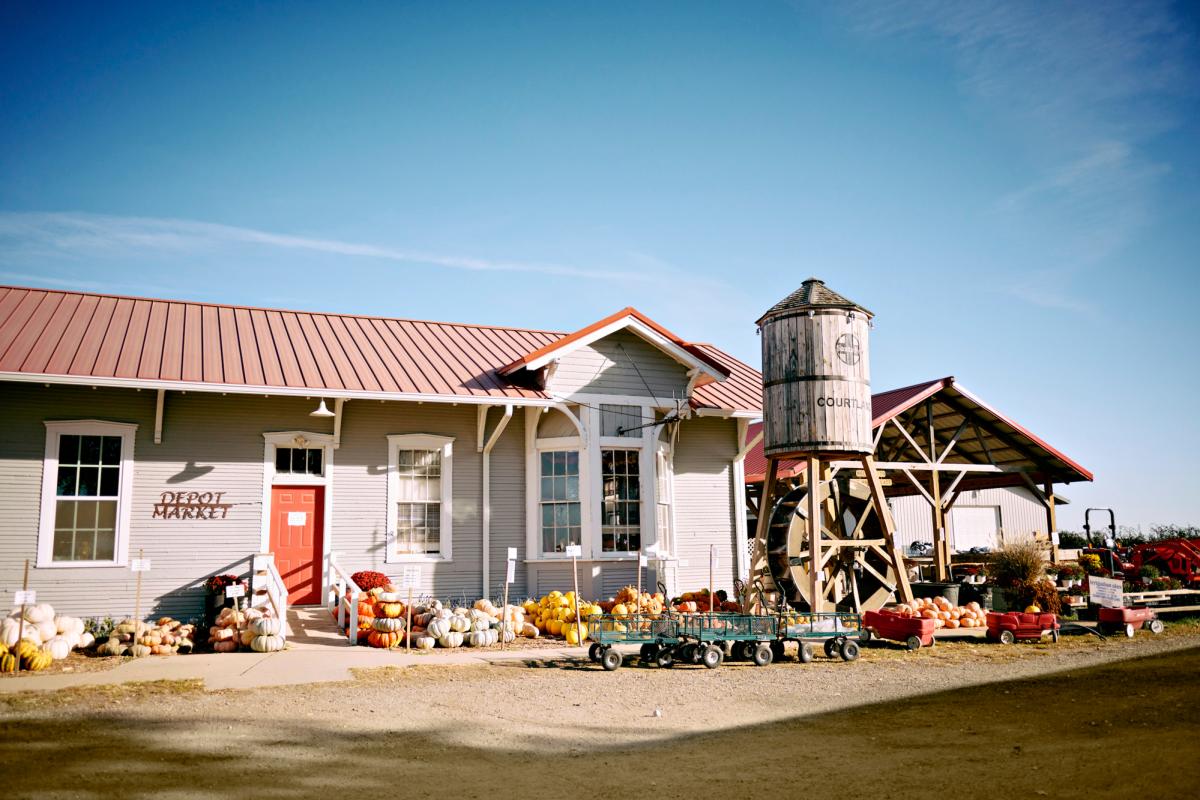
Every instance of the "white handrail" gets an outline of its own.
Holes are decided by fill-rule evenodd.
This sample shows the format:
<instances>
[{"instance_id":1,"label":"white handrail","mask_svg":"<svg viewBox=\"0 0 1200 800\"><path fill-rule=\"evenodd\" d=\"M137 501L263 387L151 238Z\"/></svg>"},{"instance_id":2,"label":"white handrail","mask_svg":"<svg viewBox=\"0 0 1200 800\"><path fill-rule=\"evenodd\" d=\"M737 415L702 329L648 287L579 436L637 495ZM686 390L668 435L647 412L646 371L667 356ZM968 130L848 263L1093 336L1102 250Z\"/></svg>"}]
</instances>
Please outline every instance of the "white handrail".
<instances>
[{"instance_id":1,"label":"white handrail","mask_svg":"<svg viewBox=\"0 0 1200 800\"><path fill-rule=\"evenodd\" d=\"M276 565L272 553L261 553L254 557L253 569L255 573L265 572L265 593L276 618L280 620L280 635L286 639L287 633L288 592Z\"/></svg>"},{"instance_id":2,"label":"white handrail","mask_svg":"<svg viewBox=\"0 0 1200 800\"><path fill-rule=\"evenodd\" d=\"M327 610L334 611L332 604L337 605L337 623L340 628L345 628L348 644L352 646L357 644L358 630L358 598L364 592L353 580L350 574L345 571L338 562L338 554L330 552L327 561L329 580L329 594L327 598ZM349 608L349 620L346 619L347 604Z\"/></svg>"}]
</instances>

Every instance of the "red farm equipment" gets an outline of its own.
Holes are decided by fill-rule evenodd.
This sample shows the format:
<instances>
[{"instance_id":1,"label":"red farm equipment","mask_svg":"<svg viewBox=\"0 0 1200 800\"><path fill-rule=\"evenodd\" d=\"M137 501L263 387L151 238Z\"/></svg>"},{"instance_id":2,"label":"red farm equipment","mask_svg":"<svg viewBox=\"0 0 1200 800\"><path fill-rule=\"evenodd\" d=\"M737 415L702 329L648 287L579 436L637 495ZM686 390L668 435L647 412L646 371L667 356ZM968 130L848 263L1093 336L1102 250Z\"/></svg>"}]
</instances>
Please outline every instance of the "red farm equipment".
<instances>
[{"instance_id":1,"label":"red farm equipment","mask_svg":"<svg viewBox=\"0 0 1200 800\"><path fill-rule=\"evenodd\" d=\"M1145 543L1134 547L1130 555L1130 559L1135 570L1145 566L1152 566L1158 569L1161 574L1178 580L1186 588L1192 589L1200 588L1200 539L1184 539L1180 538Z\"/></svg>"}]
</instances>

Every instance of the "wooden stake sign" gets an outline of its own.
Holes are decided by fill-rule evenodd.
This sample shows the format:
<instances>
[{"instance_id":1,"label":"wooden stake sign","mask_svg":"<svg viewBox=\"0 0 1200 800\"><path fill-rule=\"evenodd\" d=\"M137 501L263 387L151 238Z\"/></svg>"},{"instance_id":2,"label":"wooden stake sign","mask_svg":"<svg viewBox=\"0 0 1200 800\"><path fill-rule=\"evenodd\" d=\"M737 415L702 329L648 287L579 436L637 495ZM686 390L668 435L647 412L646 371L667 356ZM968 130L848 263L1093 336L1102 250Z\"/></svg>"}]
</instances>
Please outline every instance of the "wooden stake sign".
<instances>
[{"instance_id":1,"label":"wooden stake sign","mask_svg":"<svg viewBox=\"0 0 1200 800\"><path fill-rule=\"evenodd\" d=\"M500 634L500 642L502 651L506 648L506 634L511 624L508 619L509 603L509 594L510 584L515 580L515 569L517 554L517 548L510 546L507 550L507 560Z\"/></svg>"},{"instance_id":2,"label":"wooden stake sign","mask_svg":"<svg viewBox=\"0 0 1200 800\"><path fill-rule=\"evenodd\" d=\"M135 630L134 635L134 646L138 644L141 620L140 615L142 583L142 574L148 566L144 559L144 552L142 548L139 548L138 557L131 565L132 570L137 574L135 594L134 625Z\"/></svg>"},{"instance_id":3,"label":"wooden stake sign","mask_svg":"<svg viewBox=\"0 0 1200 800\"><path fill-rule=\"evenodd\" d=\"M716 609L715 606L716 602L715 593L715 573L717 568L719 557L717 553L716 545L710 545L710 556L709 601L709 613L713 613Z\"/></svg>"},{"instance_id":4,"label":"wooden stake sign","mask_svg":"<svg viewBox=\"0 0 1200 800\"><path fill-rule=\"evenodd\" d=\"M421 568L418 566L405 566L402 573L401 582L401 588L407 589L406 626L406 651L411 651L411 630L413 595L414 587L420 582L421 576Z\"/></svg>"},{"instance_id":5,"label":"wooden stake sign","mask_svg":"<svg viewBox=\"0 0 1200 800\"><path fill-rule=\"evenodd\" d=\"M578 587L577 559L582 555L582 549L581 545L571 545L566 548L566 553L572 558L573 576L573 587L574 609L576 619L575 624L580 647L584 641L581 616L579 612L580 601Z\"/></svg>"},{"instance_id":6,"label":"wooden stake sign","mask_svg":"<svg viewBox=\"0 0 1200 800\"><path fill-rule=\"evenodd\" d=\"M22 591L16 593L15 600L20 606L19 630L17 644L19 645L24 638L23 633L24 629L26 608L29 603L36 601L36 592L31 592L28 588L29 566L29 561L27 558L24 563L24 574ZM20 671L22 659L18 655L16 659L16 671Z\"/></svg>"}]
</instances>

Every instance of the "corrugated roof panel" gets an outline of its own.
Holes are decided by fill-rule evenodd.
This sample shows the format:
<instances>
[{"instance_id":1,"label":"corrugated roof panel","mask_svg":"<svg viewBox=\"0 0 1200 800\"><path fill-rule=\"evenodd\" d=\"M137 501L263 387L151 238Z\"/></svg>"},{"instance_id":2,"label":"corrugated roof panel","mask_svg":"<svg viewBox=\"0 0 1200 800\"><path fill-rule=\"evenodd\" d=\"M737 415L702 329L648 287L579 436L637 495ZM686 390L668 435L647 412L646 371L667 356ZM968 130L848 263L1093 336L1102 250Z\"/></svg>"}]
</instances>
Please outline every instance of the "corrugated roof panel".
<instances>
[{"instance_id":1,"label":"corrugated roof panel","mask_svg":"<svg viewBox=\"0 0 1200 800\"><path fill-rule=\"evenodd\" d=\"M54 351L42 371L46 374L59 375L68 374L84 339L84 333L88 330L99 304L100 298L93 295L84 295Z\"/></svg>"},{"instance_id":2,"label":"corrugated roof panel","mask_svg":"<svg viewBox=\"0 0 1200 800\"><path fill-rule=\"evenodd\" d=\"M182 380L183 349L185 310L180 303L168 303L167 314L164 330L164 340L160 375L166 380Z\"/></svg>"},{"instance_id":3,"label":"corrugated roof panel","mask_svg":"<svg viewBox=\"0 0 1200 800\"><path fill-rule=\"evenodd\" d=\"M168 310L168 304L160 302L151 302L139 363L137 377L144 379L156 379L160 377L162 368L162 358L165 341Z\"/></svg>"},{"instance_id":4,"label":"corrugated roof panel","mask_svg":"<svg viewBox=\"0 0 1200 800\"><path fill-rule=\"evenodd\" d=\"M31 321L39 308L53 300L52 296L30 292L20 299L3 327L0 327L0 357L6 354L8 350L21 334L27 330L37 331L36 321L28 330L25 326Z\"/></svg>"},{"instance_id":5,"label":"corrugated roof panel","mask_svg":"<svg viewBox=\"0 0 1200 800\"><path fill-rule=\"evenodd\" d=\"M287 315L295 321L295 326L289 326L289 332L299 328L304 344L304 350L309 356L311 363L319 372L318 378L311 379L306 368L306 384L334 388L354 388L338 368L323 340L323 335L318 329L313 315Z\"/></svg>"},{"instance_id":6,"label":"corrugated roof panel","mask_svg":"<svg viewBox=\"0 0 1200 800\"><path fill-rule=\"evenodd\" d=\"M225 383L222 354L221 329L218 316L218 309L214 306L207 305L200 307L201 336L201 362L203 382Z\"/></svg>"},{"instance_id":7,"label":"corrugated roof panel","mask_svg":"<svg viewBox=\"0 0 1200 800\"><path fill-rule=\"evenodd\" d=\"M221 369L226 382L233 384L243 384L247 382L243 368L243 357L239 338L237 321L234 309L220 306L217 310L217 328L220 334L220 353Z\"/></svg>"},{"instance_id":8,"label":"corrugated roof panel","mask_svg":"<svg viewBox=\"0 0 1200 800\"><path fill-rule=\"evenodd\" d=\"M152 302L139 300L134 302L128 322L125 328L123 340L120 347L120 352L116 365L115 373L117 377L133 378L137 376L144 345L146 330L148 324Z\"/></svg>"},{"instance_id":9,"label":"corrugated roof panel","mask_svg":"<svg viewBox=\"0 0 1200 800\"><path fill-rule=\"evenodd\" d=\"M0 339L0 369L18 369L28 358L42 336L45 329L61 304L61 298L48 294L38 303L26 322L18 329L14 328L14 336L4 337L7 341Z\"/></svg>"},{"instance_id":10,"label":"corrugated roof panel","mask_svg":"<svg viewBox=\"0 0 1200 800\"><path fill-rule=\"evenodd\" d=\"M70 374L89 376L95 375L94 368L100 348L117 304L116 298L108 297L101 297L95 312L90 319L88 326L81 337L81 342L69 370Z\"/></svg>"},{"instance_id":11,"label":"corrugated roof panel","mask_svg":"<svg viewBox=\"0 0 1200 800\"><path fill-rule=\"evenodd\" d=\"M38 372L44 371L60 343L64 334L74 318L83 299L79 294L64 295L63 300L55 310L53 315L39 334L36 342L22 362L13 368L21 371ZM10 369L7 365L0 361L0 370Z\"/></svg>"},{"instance_id":12,"label":"corrugated roof panel","mask_svg":"<svg viewBox=\"0 0 1200 800\"><path fill-rule=\"evenodd\" d=\"M327 330L327 344L335 358L336 363L343 364L345 369L353 376L354 386L371 391L383 391L383 386L376 372L362 355L361 344L365 344L365 339L360 330L357 339L346 326L343 320L336 316L328 315L317 315L319 326Z\"/></svg>"}]
</instances>

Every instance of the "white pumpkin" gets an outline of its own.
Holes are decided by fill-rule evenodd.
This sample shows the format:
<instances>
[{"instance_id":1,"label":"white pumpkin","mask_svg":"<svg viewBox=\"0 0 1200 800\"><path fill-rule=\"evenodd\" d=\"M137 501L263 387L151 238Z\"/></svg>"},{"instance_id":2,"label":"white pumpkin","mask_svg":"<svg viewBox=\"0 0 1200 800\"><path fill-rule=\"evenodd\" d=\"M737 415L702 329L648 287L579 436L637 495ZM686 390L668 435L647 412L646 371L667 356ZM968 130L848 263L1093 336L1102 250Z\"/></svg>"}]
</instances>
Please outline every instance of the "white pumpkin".
<instances>
[{"instance_id":1,"label":"white pumpkin","mask_svg":"<svg viewBox=\"0 0 1200 800\"><path fill-rule=\"evenodd\" d=\"M250 643L251 649L256 652L276 652L284 649L285 641L280 635L260 635L254 637Z\"/></svg>"},{"instance_id":2,"label":"white pumpkin","mask_svg":"<svg viewBox=\"0 0 1200 800\"><path fill-rule=\"evenodd\" d=\"M62 638L66 640L70 649L75 649L79 646L81 639L81 635L72 631L65 634L59 634L59 636L54 638Z\"/></svg>"},{"instance_id":3,"label":"white pumpkin","mask_svg":"<svg viewBox=\"0 0 1200 800\"><path fill-rule=\"evenodd\" d=\"M282 625L280 619L266 618L260 617L251 622L250 626L254 633L261 636L278 635L282 632Z\"/></svg>"},{"instance_id":4,"label":"white pumpkin","mask_svg":"<svg viewBox=\"0 0 1200 800\"><path fill-rule=\"evenodd\" d=\"M83 632L80 636L78 644L75 646L79 649L85 649L89 648L94 644L95 640L94 636L89 632Z\"/></svg>"},{"instance_id":5,"label":"white pumpkin","mask_svg":"<svg viewBox=\"0 0 1200 800\"><path fill-rule=\"evenodd\" d=\"M20 637L20 621L12 618L8 618L0 622L0 642L6 646L11 648L16 644ZM27 631L31 628L30 624L26 626Z\"/></svg>"},{"instance_id":6,"label":"white pumpkin","mask_svg":"<svg viewBox=\"0 0 1200 800\"><path fill-rule=\"evenodd\" d=\"M463 635L461 632L451 631L438 638L438 644L444 648L455 648L460 647L463 643Z\"/></svg>"},{"instance_id":7,"label":"white pumpkin","mask_svg":"<svg viewBox=\"0 0 1200 800\"><path fill-rule=\"evenodd\" d=\"M486 618L481 618L479 619L475 619L471 624L471 630L476 632L489 630L491 626L490 620Z\"/></svg>"},{"instance_id":8,"label":"white pumpkin","mask_svg":"<svg viewBox=\"0 0 1200 800\"><path fill-rule=\"evenodd\" d=\"M540 633L539 629L532 623L524 623L520 629L521 635L526 638L533 638L535 639L539 637Z\"/></svg>"},{"instance_id":9,"label":"white pumpkin","mask_svg":"<svg viewBox=\"0 0 1200 800\"><path fill-rule=\"evenodd\" d=\"M445 619L434 619L427 626L427 631L430 636L440 639L451 632L450 621Z\"/></svg>"},{"instance_id":10,"label":"white pumpkin","mask_svg":"<svg viewBox=\"0 0 1200 800\"><path fill-rule=\"evenodd\" d=\"M36 624L46 622L53 624L55 614L52 606L47 603L39 603L27 607L25 613L26 620ZM57 634L57 628L53 633Z\"/></svg>"},{"instance_id":11,"label":"white pumpkin","mask_svg":"<svg viewBox=\"0 0 1200 800\"><path fill-rule=\"evenodd\" d=\"M418 649L423 650L429 650L433 648L437 642L437 641L433 636L424 635L414 637L412 641L413 645Z\"/></svg>"},{"instance_id":12,"label":"white pumpkin","mask_svg":"<svg viewBox=\"0 0 1200 800\"><path fill-rule=\"evenodd\" d=\"M451 630L455 632L468 632L471 628L471 624L469 620L466 616L456 615L449 620Z\"/></svg>"},{"instance_id":13,"label":"white pumpkin","mask_svg":"<svg viewBox=\"0 0 1200 800\"><path fill-rule=\"evenodd\" d=\"M58 635L58 630L52 618L38 623L34 625L37 630L43 642L46 642Z\"/></svg>"},{"instance_id":14,"label":"white pumpkin","mask_svg":"<svg viewBox=\"0 0 1200 800\"><path fill-rule=\"evenodd\" d=\"M392 618L380 617L373 620L372 625L374 630L382 632L398 632L403 630L405 625L405 618Z\"/></svg>"},{"instance_id":15,"label":"white pumpkin","mask_svg":"<svg viewBox=\"0 0 1200 800\"><path fill-rule=\"evenodd\" d=\"M59 636L55 636L42 645L42 651L50 654L54 660L60 660L64 659L69 655L71 648L65 637Z\"/></svg>"},{"instance_id":16,"label":"white pumpkin","mask_svg":"<svg viewBox=\"0 0 1200 800\"><path fill-rule=\"evenodd\" d=\"M465 635L465 643L471 647L480 647L489 644L487 633L486 631L473 631Z\"/></svg>"},{"instance_id":17,"label":"white pumpkin","mask_svg":"<svg viewBox=\"0 0 1200 800\"><path fill-rule=\"evenodd\" d=\"M395 603L402 602L403 598L399 592L392 592L384 591L379 594L379 601L385 603Z\"/></svg>"}]
</instances>

